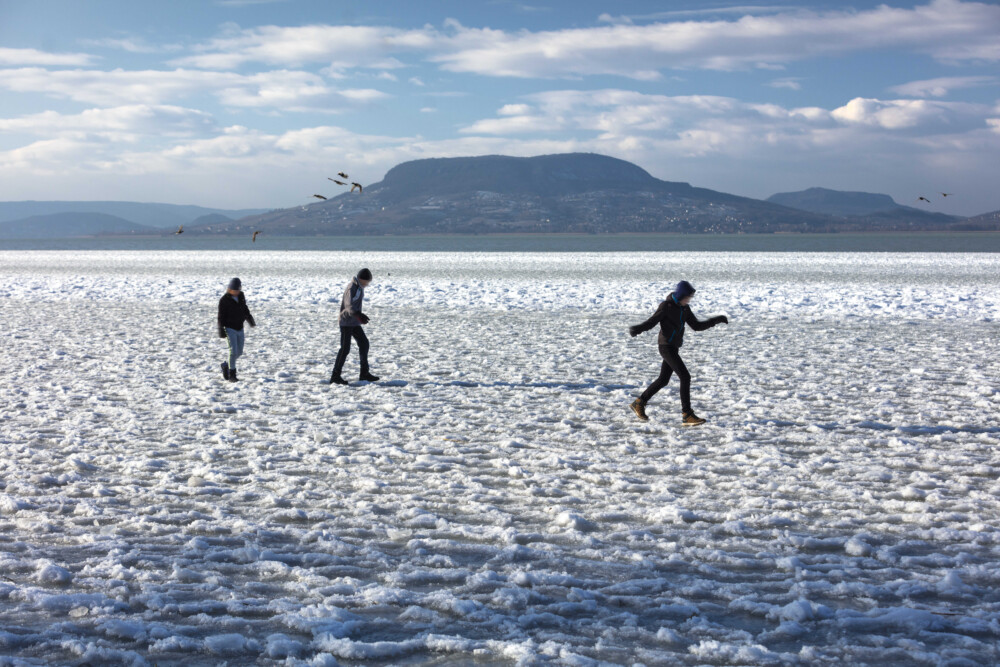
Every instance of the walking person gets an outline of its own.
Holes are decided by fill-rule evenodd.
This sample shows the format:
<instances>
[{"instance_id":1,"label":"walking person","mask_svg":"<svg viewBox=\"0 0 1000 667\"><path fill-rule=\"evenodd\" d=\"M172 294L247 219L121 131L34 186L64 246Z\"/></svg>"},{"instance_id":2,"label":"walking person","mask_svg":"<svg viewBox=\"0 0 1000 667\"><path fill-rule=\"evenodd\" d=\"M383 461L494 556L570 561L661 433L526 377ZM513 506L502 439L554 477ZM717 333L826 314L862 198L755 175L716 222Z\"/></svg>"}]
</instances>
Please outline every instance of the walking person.
<instances>
[{"instance_id":1,"label":"walking person","mask_svg":"<svg viewBox=\"0 0 1000 667\"><path fill-rule=\"evenodd\" d=\"M644 409L647 402L668 383L672 375L676 374L680 382L680 395L682 406L682 424L687 425L702 425L706 420L698 417L692 409L690 397L690 384L691 376L679 354L683 339L685 323L696 331L706 330L720 323L728 323L727 316L721 315L702 321L698 320L691 311L689 304L696 290L689 282L681 280L676 286L672 294L660 304L653 316L641 324L631 326L628 331L633 338L659 324L658 348L663 361L659 375L653 382L630 406L640 420L649 421Z\"/></svg>"},{"instance_id":2,"label":"walking person","mask_svg":"<svg viewBox=\"0 0 1000 667\"><path fill-rule=\"evenodd\" d=\"M380 378L370 373L368 359L369 343L362 326L369 322L369 317L362 312L364 289L372 282L372 274L368 268L362 268L346 287L341 303L339 319L340 329L340 347L329 383L344 385L350 384L341 376L351 345L351 339L357 341L360 359L360 371L359 380L373 382Z\"/></svg>"},{"instance_id":3,"label":"walking person","mask_svg":"<svg viewBox=\"0 0 1000 667\"><path fill-rule=\"evenodd\" d=\"M230 382L238 382L236 363L238 358L242 356L245 342L244 322L249 323L251 327L255 327L256 323L247 306L245 296L241 289L241 280L236 276L229 283L226 291L220 299L218 310L218 337L227 339L229 352L228 359L221 364L223 377Z\"/></svg>"}]
</instances>

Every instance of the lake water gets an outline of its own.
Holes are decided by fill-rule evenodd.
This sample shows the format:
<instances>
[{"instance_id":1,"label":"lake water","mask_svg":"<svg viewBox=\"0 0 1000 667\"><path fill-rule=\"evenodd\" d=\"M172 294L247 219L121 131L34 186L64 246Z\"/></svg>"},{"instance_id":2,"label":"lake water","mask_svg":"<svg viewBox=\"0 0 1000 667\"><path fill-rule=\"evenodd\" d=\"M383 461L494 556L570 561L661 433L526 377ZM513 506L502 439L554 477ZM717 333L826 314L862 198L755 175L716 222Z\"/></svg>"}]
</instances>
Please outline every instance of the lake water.
<instances>
[{"instance_id":1,"label":"lake water","mask_svg":"<svg viewBox=\"0 0 1000 667\"><path fill-rule=\"evenodd\" d=\"M940 233L694 235L676 234L597 235L458 235L288 237L262 235L253 245L248 238L227 236L109 237L72 239L0 240L0 250L244 250L269 251L277 250L362 251L505 252L632 252L636 251L681 252L697 251L752 252L1000 252L1000 233L990 232Z\"/></svg>"}]
</instances>

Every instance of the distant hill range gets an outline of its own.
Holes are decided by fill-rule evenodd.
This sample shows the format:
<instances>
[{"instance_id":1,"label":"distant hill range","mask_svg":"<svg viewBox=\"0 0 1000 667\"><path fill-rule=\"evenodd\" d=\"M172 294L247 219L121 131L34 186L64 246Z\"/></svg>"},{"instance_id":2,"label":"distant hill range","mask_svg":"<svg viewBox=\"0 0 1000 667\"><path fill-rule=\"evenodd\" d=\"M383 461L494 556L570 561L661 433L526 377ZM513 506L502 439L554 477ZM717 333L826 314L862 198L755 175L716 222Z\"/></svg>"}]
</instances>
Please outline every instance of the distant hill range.
<instances>
[{"instance_id":1,"label":"distant hill range","mask_svg":"<svg viewBox=\"0 0 1000 667\"><path fill-rule=\"evenodd\" d=\"M954 229L958 231L1000 231L1000 211L992 212L964 219L954 225Z\"/></svg>"},{"instance_id":2,"label":"distant hill range","mask_svg":"<svg viewBox=\"0 0 1000 667\"><path fill-rule=\"evenodd\" d=\"M179 225L204 224L219 221L226 221L262 213L268 209L249 209L231 210L207 208L198 206L151 203L104 201L19 201L15 202L0 202L0 238L56 238L99 235L141 235L160 234L163 229L175 230Z\"/></svg>"},{"instance_id":3,"label":"distant hill range","mask_svg":"<svg viewBox=\"0 0 1000 667\"><path fill-rule=\"evenodd\" d=\"M861 192L838 191L815 187L803 191L775 194L768 198L768 202L796 209L842 218L854 226L872 229L938 229L943 228L952 229L954 224L962 218L901 205L888 195Z\"/></svg>"},{"instance_id":4,"label":"distant hill range","mask_svg":"<svg viewBox=\"0 0 1000 667\"><path fill-rule=\"evenodd\" d=\"M899 205L888 195L812 188L801 192L777 194L764 201L658 179L633 163L607 156L575 153L529 157L490 156L425 159L402 163L388 171L382 181L354 193L325 179L331 174L317 174L315 184L303 186L303 205L271 211L252 209L231 211L190 206L120 202L0 202L0 237L25 234L28 228L39 238L56 235L129 234L170 234L183 223L186 235L247 234L258 229L269 235L354 235L432 233L623 233L640 232L743 233L1000 229L996 213L965 219ZM81 215L89 213L114 216L117 220L78 217L78 227L61 214ZM313 191L329 197L325 202L310 198Z\"/></svg>"},{"instance_id":5,"label":"distant hill range","mask_svg":"<svg viewBox=\"0 0 1000 667\"><path fill-rule=\"evenodd\" d=\"M144 235L159 234L160 230L149 226L139 225L111 214L92 213L59 213L29 217L0 224L0 238L19 239L62 238L101 235Z\"/></svg>"},{"instance_id":6,"label":"distant hill range","mask_svg":"<svg viewBox=\"0 0 1000 667\"><path fill-rule=\"evenodd\" d=\"M772 201L762 201L658 179L636 165L619 159L595 154L562 154L525 158L502 156L426 159L403 163L390 170L382 181L365 187L363 192L328 193L330 199L221 224L189 230L193 233L244 233L258 229L272 235L559 232L608 233L639 232L744 233L944 229L960 219L898 206L887 195L876 195L878 203L860 208L864 215L847 217L824 210L811 210ZM322 173L317 178L318 187L329 186ZM826 191L832 201L837 193Z\"/></svg>"}]
</instances>

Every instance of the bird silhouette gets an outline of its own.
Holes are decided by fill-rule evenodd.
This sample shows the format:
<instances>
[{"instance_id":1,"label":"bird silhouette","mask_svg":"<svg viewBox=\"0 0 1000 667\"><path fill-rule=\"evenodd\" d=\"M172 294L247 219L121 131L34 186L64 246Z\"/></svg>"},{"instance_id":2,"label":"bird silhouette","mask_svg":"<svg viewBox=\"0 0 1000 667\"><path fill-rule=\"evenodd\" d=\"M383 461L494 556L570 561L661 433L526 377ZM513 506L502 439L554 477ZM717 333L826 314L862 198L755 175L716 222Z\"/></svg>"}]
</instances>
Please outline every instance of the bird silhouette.
<instances>
[{"instance_id":1,"label":"bird silhouette","mask_svg":"<svg viewBox=\"0 0 1000 667\"><path fill-rule=\"evenodd\" d=\"M347 183L328 177L328 180L330 180L337 184L342 186L347 185Z\"/></svg>"},{"instance_id":2,"label":"bird silhouette","mask_svg":"<svg viewBox=\"0 0 1000 667\"><path fill-rule=\"evenodd\" d=\"M178 229L175 233L175 235L178 235L183 233L183 225L180 225Z\"/></svg>"},{"instance_id":3,"label":"bird silhouette","mask_svg":"<svg viewBox=\"0 0 1000 667\"><path fill-rule=\"evenodd\" d=\"M257 236L262 232L259 230L255 231L254 231L252 235L252 242L254 242L255 243Z\"/></svg>"},{"instance_id":4,"label":"bird silhouette","mask_svg":"<svg viewBox=\"0 0 1000 667\"><path fill-rule=\"evenodd\" d=\"M343 178L347 179L349 177L347 173L342 172L338 172L338 175Z\"/></svg>"},{"instance_id":5,"label":"bird silhouette","mask_svg":"<svg viewBox=\"0 0 1000 667\"><path fill-rule=\"evenodd\" d=\"M318 194L314 194L313 197L323 200L327 200L327 198L323 196Z\"/></svg>"},{"instance_id":6,"label":"bird silhouette","mask_svg":"<svg viewBox=\"0 0 1000 667\"><path fill-rule=\"evenodd\" d=\"M922 196L920 196L919 198L918 196L918 201L923 201L929 203L931 203L930 200Z\"/></svg>"},{"instance_id":7,"label":"bird silhouette","mask_svg":"<svg viewBox=\"0 0 1000 667\"><path fill-rule=\"evenodd\" d=\"M940 193L943 197L951 196L954 193L942 193L944 192Z\"/></svg>"},{"instance_id":8,"label":"bird silhouette","mask_svg":"<svg viewBox=\"0 0 1000 667\"><path fill-rule=\"evenodd\" d=\"M363 193L363 188L361 184L352 181L351 186L352 184L351 192L352 192L356 189L358 189L360 193Z\"/></svg>"}]
</instances>

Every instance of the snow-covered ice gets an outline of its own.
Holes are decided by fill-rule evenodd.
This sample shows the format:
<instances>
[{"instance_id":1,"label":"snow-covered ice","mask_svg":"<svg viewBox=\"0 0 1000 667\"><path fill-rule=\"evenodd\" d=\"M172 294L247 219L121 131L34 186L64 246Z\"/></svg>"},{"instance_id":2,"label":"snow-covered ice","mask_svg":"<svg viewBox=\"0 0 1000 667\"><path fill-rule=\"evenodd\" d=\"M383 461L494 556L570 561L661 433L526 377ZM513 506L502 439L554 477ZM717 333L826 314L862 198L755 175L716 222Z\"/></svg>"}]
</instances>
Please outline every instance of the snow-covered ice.
<instances>
[{"instance_id":1,"label":"snow-covered ice","mask_svg":"<svg viewBox=\"0 0 1000 667\"><path fill-rule=\"evenodd\" d=\"M0 664L647 664L990 664L1000 658L1000 256L985 254L498 253L94 252L0 252L0 364ZM693 374L694 408L710 422L696 429L682 429L675 383L650 402L650 423L637 423L626 405L655 376L659 363L653 332L631 340L626 327L645 318L680 277L695 283L697 314L727 313L732 324L686 335L682 353ZM326 386L338 342L336 312L343 285L360 266L370 266L377 280L367 292L373 367L382 383ZM215 304L231 276L239 274L259 327L249 330L238 386L221 381L225 343L215 335ZM356 377L356 351L346 369Z\"/></svg>"}]
</instances>

